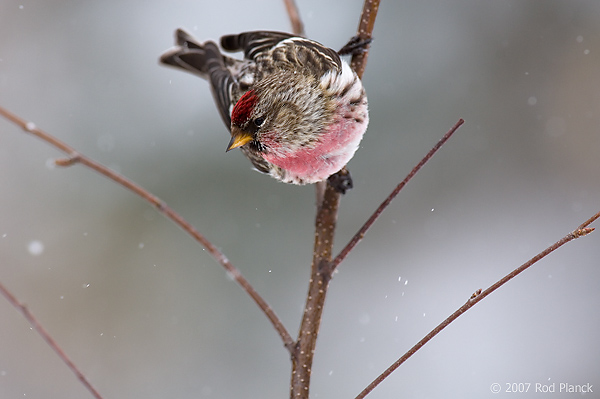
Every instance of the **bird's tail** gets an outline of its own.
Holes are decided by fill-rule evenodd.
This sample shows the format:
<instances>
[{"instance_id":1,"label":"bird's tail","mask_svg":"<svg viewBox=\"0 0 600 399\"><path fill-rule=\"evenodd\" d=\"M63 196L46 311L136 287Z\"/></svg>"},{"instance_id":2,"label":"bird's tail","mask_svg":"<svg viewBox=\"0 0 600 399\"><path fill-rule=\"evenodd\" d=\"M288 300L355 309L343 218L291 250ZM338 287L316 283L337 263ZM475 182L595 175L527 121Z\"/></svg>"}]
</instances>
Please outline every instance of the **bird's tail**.
<instances>
[{"instance_id":1,"label":"bird's tail","mask_svg":"<svg viewBox=\"0 0 600 399\"><path fill-rule=\"evenodd\" d=\"M192 36L182 29L178 29L175 34L176 38L176 46L163 54L160 58L160 62L164 64L182 69L200 76L207 79L210 74L210 70L216 68L225 68L223 57L215 43L210 40L202 44L198 43Z\"/></svg>"},{"instance_id":2,"label":"bird's tail","mask_svg":"<svg viewBox=\"0 0 600 399\"><path fill-rule=\"evenodd\" d=\"M199 43L192 36L182 29L178 29L175 34L176 38L176 46L163 54L160 58L160 63L179 68L199 76L209 81L214 99L221 116L228 129L230 128L231 121L230 117L231 93L231 86L234 82L226 63L234 65L235 61L221 54L216 43L209 41L203 43Z\"/></svg>"}]
</instances>

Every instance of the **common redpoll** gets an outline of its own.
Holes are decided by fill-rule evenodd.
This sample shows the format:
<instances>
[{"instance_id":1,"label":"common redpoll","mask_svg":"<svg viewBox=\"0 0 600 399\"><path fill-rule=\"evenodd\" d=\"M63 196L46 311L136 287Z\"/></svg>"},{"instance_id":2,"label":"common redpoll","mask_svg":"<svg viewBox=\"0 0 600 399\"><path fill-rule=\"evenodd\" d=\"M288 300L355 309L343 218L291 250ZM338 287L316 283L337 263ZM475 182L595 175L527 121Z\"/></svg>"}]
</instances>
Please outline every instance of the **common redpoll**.
<instances>
[{"instance_id":1,"label":"common redpoll","mask_svg":"<svg viewBox=\"0 0 600 399\"><path fill-rule=\"evenodd\" d=\"M361 81L337 52L314 41L287 33L258 31L222 36L221 47L228 52L244 51L244 60L237 60L222 54L213 40L201 44L180 28L176 33L176 47L166 52L160 59L162 63L184 69L209 81L214 100L222 118L232 135L226 151L239 147L250 160L256 169L286 183L303 184L319 182L340 171L353 156L368 125L368 103Z\"/></svg>"}]
</instances>

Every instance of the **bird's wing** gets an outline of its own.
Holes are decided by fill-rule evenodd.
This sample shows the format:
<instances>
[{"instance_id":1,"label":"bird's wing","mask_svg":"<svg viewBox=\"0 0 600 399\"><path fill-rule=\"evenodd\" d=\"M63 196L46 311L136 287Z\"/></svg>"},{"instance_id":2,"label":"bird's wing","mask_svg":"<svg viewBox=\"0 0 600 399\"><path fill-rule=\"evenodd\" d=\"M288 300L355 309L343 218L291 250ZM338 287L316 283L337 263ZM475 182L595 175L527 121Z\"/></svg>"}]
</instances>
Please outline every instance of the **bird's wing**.
<instances>
[{"instance_id":1,"label":"bird's wing","mask_svg":"<svg viewBox=\"0 0 600 399\"><path fill-rule=\"evenodd\" d=\"M234 52L243 51L246 59L255 60L269 51L275 46L282 41L290 38L297 37L291 34L282 32L264 31L251 31L233 35L228 35L221 37L221 47L228 52Z\"/></svg>"},{"instance_id":2,"label":"bird's wing","mask_svg":"<svg viewBox=\"0 0 600 399\"><path fill-rule=\"evenodd\" d=\"M317 76L321 76L326 72L334 69L341 70L341 61L337 52L315 41L287 33L267 31L253 31L233 35L229 35L221 37L221 45L224 50L232 52L243 51L245 58L260 63L268 59L270 64L274 66L299 65L313 70Z\"/></svg>"}]
</instances>

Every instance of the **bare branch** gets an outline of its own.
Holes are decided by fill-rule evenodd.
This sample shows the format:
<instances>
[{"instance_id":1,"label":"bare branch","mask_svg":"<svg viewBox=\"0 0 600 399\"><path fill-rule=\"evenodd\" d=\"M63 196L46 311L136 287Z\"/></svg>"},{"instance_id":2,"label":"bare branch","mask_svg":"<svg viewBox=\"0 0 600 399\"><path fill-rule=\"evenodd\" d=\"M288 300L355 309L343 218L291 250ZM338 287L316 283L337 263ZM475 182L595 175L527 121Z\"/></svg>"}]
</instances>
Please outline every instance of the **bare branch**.
<instances>
[{"instance_id":1,"label":"bare branch","mask_svg":"<svg viewBox=\"0 0 600 399\"><path fill-rule=\"evenodd\" d=\"M317 214L313 258L308 291L304 312L296 345L295 355L292 359L291 398L307 398L310 385L311 369L327 291L332 274L329 265L332 255L331 250L335 232L339 201L339 193L330 185L326 183L325 195Z\"/></svg>"},{"instance_id":2,"label":"bare branch","mask_svg":"<svg viewBox=\"0 0 600 399\"><path fill-rule=\"evenodd\" d=\"M331 264L332 252L340 197L340 193L326 182L323 194L323 184L316 184L317 198L317 212L315 226L315 236L311 274L308 293L295 351L292 357L292 376L290 388L292 398L308 399L313 358L322 316L322 312L329 284L333 271ZM379 0L365 0L357 35L362 39L370 38L378 8ZM366 65L368 48L364 52L353 54L352 67L361 78Z\"/></svg>"},{"instance_id":3,"label":"bare branch","mask_svg":"<svg viewBox=\"0 0 600 399\"><path fill-rule=\"evenodd\" d=\"M405 186L416 174L450 138L465 121L461 118L438 142L421 160L411 171L402 182L398 184L394 190L390 194L380 205L371 216L353 237L339 254L332 262L331 266L334 270L343 261L354 247L363 239L365 234L382 213Z\"/></svg>"},{"instance_id":4,"label":"bare branch","mask_svg":"<svg viewBox=\"0 0 600 399\"><path fill-rule=\"evenodd\" d=\"M25 305L19 302L13 294L0 283L0 292L17 311L19 311L30 324L33 328L46 342L50 347L75 375L85 388L97 399L103 399L99 392L92 386L90 382L71 360L58 344L43 327Z\"/></svg>"},{"instance_id":5,"label":"bare branch","mask_svg":"<svg viewBox=\"0 0 600 399\"><path fill-rule=\"evenodd\" d=\"M304 36L304 28L302 20L301 20L298 8L294 0L284 0L285 7L287 12L289 16L292 27L292 33L300 36Z\"/></svg>"},{"instance_id":6,"label":"bare branch","mask_svg":"<svg viewBox=\"0 0 600 399\"><path fill-rule=\"evenodd\" d=\"M362 12L357 35L360 41L366 41L371 39L379 6L380 0L365 0ZM369 46L368 44L364 51L355 53L352 58L351 65L352 69L356 72L358 76L362 79L366 66L368 55L368 50Z\"/></svg>"},{"instance_id":7,"label":"bare branch","mask_svg":"<svg viewBox=\"0 0 600 399\"><path fill-rule=\"evenodd\" d=\"M445 320L437 326L380 375L359 394L355 399L362 399L402 364L428 342L446 327L464 313L497 289L543 258L567 243L575 239L586 235L594 231L594 228L588 228L587 226L600 217L600 212L599 212L576 229L529 260L499 280L484 291L478 290L471 296L467 302L454 312Z\"/></svg>"},{"instance_id":8,"label":"bare branch","mask_svg":"<svg viewBox=\"0 0 600 399\"><path fill-rule=\"evenodd\" d=\"M592 223L599 218L600 218L600 212L598 212L578 227L578 230L581 230L587 227Z\"/></svg>"},{"instance_id":9,"label":"bare branch","mask_svg":"<svg viewBox=\"0 0 600 399\"><path fill-rule=\"evenodd\" d=\"M60 166L68 166L78 163L82 164L101 174L133 192L156 207L158 211L174 222L203 246L206 250L227 272L255 302L271 322L273 326L279 334L286 348L291 352L293 345L293 340L281 321L270 306L243 276L238 269L234 267L224 254L193 226L171 208L163 201L132 181L97 162L79 153L75 149L44 131L36 127L34 123L26 121L0 106L0 114L20 127L27 132L32 134L60 150L68 154L68 158L56 160L56 164Z\"/></svg>"}]
</instances>

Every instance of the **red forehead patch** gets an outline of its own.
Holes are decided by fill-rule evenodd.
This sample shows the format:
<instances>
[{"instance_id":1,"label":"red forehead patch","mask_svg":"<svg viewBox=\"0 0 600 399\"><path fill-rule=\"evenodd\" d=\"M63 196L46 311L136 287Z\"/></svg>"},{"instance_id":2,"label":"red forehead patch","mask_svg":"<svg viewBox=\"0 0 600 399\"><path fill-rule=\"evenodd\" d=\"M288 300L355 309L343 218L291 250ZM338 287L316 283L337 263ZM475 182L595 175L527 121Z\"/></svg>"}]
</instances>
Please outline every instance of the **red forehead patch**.
<instances>
[{"instance_id":1,"label":"red forehead patch","mask_svg":"<svg viewBox=\"0 0 600 399\"><path fill-rule=\"evenodd\" d=\"M239 126L243 124L249 120L255 105L258 99L254 91L250 90L243 95L238 101L234 107L231 116L232 123Z\"/></svg>"}]
</instances>

